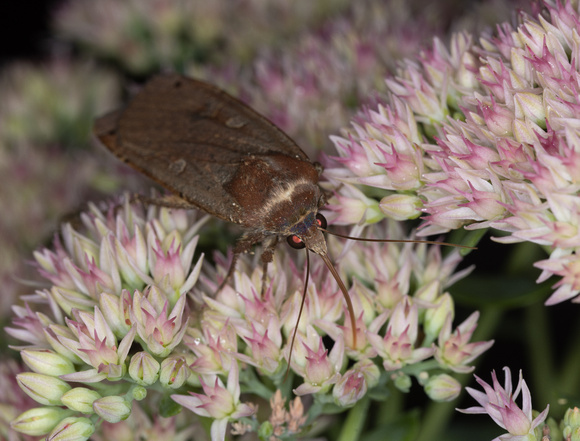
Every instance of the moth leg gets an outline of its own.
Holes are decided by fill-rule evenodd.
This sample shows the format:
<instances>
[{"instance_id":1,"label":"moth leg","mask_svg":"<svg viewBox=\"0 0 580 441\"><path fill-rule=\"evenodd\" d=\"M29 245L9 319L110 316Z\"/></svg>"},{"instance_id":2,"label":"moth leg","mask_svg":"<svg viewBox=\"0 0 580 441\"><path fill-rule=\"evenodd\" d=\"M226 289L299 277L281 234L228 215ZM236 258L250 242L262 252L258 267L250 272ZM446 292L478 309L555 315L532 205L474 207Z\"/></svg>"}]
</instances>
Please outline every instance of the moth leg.
<instances>
[{"instance_id":1,"label":"moth leg","mask_svg":"<svg viewBox=\"0 0 580 441\"><path fill-rule=\"evenodd\" d=\"M261 258L263 266L263 270L261 284L261 296L263 297L265 291L267 275L267 271L268 265L273 259L273 255L280 238L276 236L270 236L266 244L262 253Z\"/></svg>"},{"instance_id":2,"label":"moth leg","mask_svg":"<svg viewBox=\"0 0 580 441\"><path fill-rule=\"evenodd\" d=\"M318 174L319 178L321 176L324 170L324 168L321 163L317 162L314 162L313 165Z\"/></svg>"},{"instance_id":3,"label":"moth leg","mask_svg":"<svg viewBox=\"0 0 580 441\"><path fill-rule=\"evenodd\" d=\"M219 293L232 277L240 254L242 254L240 252L236 251L236 248L234 248L232 260L229 267L226 275L219 285L217 289L215 294Z\"/></svg>"},{"instance_id":4,"label":"moth leg","mask_svg":"<svg viewBox=\"0 0 580 441\"><path fill-rule=\"evenodd\" d=\"M257 243L263 240L263 234L251 234L242 236L237 242L233 250L233 257L225 277L220 284L216 292L217 293L221 291L225 285L231 278L235 270L236 264L240 254L249 252L252 246Z\"/></svg>"}]
</instances>

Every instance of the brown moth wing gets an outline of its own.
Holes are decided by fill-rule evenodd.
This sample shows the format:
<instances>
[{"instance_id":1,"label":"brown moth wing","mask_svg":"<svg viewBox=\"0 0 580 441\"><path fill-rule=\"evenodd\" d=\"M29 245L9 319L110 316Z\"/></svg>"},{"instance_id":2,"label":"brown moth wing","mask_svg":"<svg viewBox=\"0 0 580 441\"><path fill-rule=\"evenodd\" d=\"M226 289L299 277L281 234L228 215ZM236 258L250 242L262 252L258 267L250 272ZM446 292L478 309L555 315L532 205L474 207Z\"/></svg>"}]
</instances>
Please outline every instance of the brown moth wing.
<instances>
[{"instance_id":1,"label":"brown moth wing","mask_svg":"<svg viewBox=\"0 0 580 441\"><path fill-rule=\"evenodd\" d=\"M286 135L265 118L232 96L211 85L175 74L155 76L133 99L125 109L105 115L95 123L95 132L101 141L118 157L191 204L217 217L236 223L243 223L247 215L228 189L228 185L240 170L240 165L249 161L260 161L262 157L267 163L289 160L307 168L314 167L304 152Z\"/></svg>"}]
</instances>

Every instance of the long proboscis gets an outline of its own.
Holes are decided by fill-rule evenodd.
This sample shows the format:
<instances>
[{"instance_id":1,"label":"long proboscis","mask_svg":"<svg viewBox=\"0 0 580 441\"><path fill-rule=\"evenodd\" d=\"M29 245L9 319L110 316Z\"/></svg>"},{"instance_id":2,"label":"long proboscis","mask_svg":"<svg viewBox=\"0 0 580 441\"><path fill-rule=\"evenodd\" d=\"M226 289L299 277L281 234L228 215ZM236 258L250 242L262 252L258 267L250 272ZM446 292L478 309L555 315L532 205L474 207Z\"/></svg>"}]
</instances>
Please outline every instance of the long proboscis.
<instances>
[{"instance_id":1,"label":"long proboscis","mask_svg":"<svg viewBox=\"0 0 580 441\"><path fill-rule=\"evenodd\" d=\"M346 287L340 276L329 258L326 254L320 254L320 256L335 279L341 291L346 302L351 323L353 339L353 347L356 347L357 343L357 337L356 320L353 305L350 296ZM306 249L306 261L307 269L301 304L296 324L291 341L288 359L288 365L284 380L285 382L288 377L295 339L296 337L300 319L302 314L305 302L309 277L309 251Z\"/></svg>"},{"instance_id":2,"label":"long proboscis","mask_svg":"<svg viewBox=\"0 0 580 441\"><path fill-rule=\"evenodd\" d=\"M290 369L291 358L292 356L294 344L298 329L300 320L303 310L305 302L306 297L309 278L309 252L306 248L306 275L304 285L302 298L298 316L292 337L291 342L288 359L288 364L286 372L284 378L284 383L288 376Z\"/></svg>"},{"instance_id":3,"label":"long proboscis","mask_svg":"<svg viewBox=\"0 0 580 441\"><path fill-rule=\"evenodd\" d=\"M335 279L341 291L346 302L348 311L350 318L352 328L353 338L353 348L356 348L357 344L357 337L356 320L353 305L350 296L346 287L337 271L327 255L325 254L320 254L320 256Z\"/></svg>"},{"instance_id":4,"label":"long proboscis","mask_svg":"<svg viewBox=\"0 0 580 441\"><path fill-rule=\"evenodd\" d=\"M346 239L358 241L390 243L417 243L446 246L475 250L478 247L450 243L440 241L405 239L379 239L356 237L341 234L329 231L319 226L319 230L332 235ZM319 254L325 264L335 279L341 291L346 302L351 323L353 340L353 347L357 346L357 338L356 319L353 304L347 289L338 272L330 260L327 254ZM292 337L290 347L288 359L288 365L284 380L286 382L290 369L290 364L300 319L302 314L305 302L309 278L309 252L306 248L306 263L307 269L302 298L297 321Z\"/></svg>"},{"instance_id":5,"label":"long proboscis","mask_svg":"<svg viewBox=\"0 0 580 441\"><path fill-rule=\"evenodd\" d=\"M405 239L379 239L356 237L345 235L330 231L326 229L319 227L320 230L331 235L346 239L357 241L371 242L392 243L417 243L437 245L447 246L468 249L475 250L478 248L465 245L455 244L446 242L438 241L425 240Z\"/></svg>"}]
</instances>

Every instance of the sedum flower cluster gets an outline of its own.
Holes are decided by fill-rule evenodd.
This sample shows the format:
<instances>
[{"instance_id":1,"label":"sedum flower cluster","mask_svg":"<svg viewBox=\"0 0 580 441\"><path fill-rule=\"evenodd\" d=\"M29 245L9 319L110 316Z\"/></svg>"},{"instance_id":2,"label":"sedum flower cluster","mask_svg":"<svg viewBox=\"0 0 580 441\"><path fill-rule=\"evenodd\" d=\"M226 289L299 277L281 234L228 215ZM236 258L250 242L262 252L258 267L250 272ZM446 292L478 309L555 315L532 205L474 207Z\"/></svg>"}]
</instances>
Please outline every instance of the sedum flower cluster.
<instances>
[{"instance_id":1,"label":"sedum flower cluster","mask_svg":"<svg viewBox=\"0 0 580 441\"><path fill-rule=\"evenodd\" d=\"M338 192L335 208L339 222L346 224L374 222L385 216L400 220L421 217L425 220L421 235L435 234L463 227L469 230L494 228L510 234L497 240L506 243L528 241L544 246L551 251L550 257L535 264L543 271L538 282L555 275L561 277L547 305L577 297L579 291L578 227L580 200L578 196L580 141L578 134L578 94L580 90L578 67L580 48L577 37L580 7L577 1L547 1L541 13L534 17L522 14L519 26L500 25L496 37L482 37L478 45L469 34L455 34L448 49L439 40L417 60L407 62L387 84L391 94L388 101L359 114L348 134L333 139L340 156L329 158L326 175L332 182L345 184ZM361 196L355 185L363 185L379 190L380 197Z\"/></svg>"},{"instance_id":2,"label":"sedum flower cluster","mask_svg":"<svg viewBox=\"0 0 580 441\"><path fill-rule=\"evenodd\" d=\"M4 67L0 73L0 94L2 101L0 108L0 172L3 182L0 186L0 202L7 207L0 218L0 282L3 288L0 304L0 317L9 317L10 307L24 291L18 280L34 280L34 274L24 262L38 243L46 241L55 230L59 216L77 209L81 201L99 192L110 192L116 188L112 176L111 169L107 170L106 183L99 171L99 162L96 155L83 152L82 148L88 146L94 115L109 109L118 104L118 80L111 71L97 67L92 63L74 62L64 56L42 65L21 62Z\"/></svg>"},{"instance_id":3,"label":"sedum flower cluster","mask_svg":"<svg viewBox=\"0 0 580 441\"><path fill-rule=\"evenodd\" d=\"M252 107L264 115L293 138L310 157L315 158L321 149L334 151L328 136L347 124L356 109L363 103L373 99L374 94L385 90L384 77L387 72L394 70L397 61L414 53L435 35L440 35L444 13L433 9L416 11L415 16L411 11L416 8L415 1L398 0L387 3L370 0L363 0L351 4L345 13L328 20L312 31L298 36L281 51L275 47L263 50L250 65L242 67L239 72L233 72L230 65L216 72L210 67L201 71L201 75L230 89L237 86L236 95L243 97ZM416 32L408 33L407 28L411 20L423 24ZM191 71L199 71L192 65Z\"/></svg>"},{"instance_id":4,"label":"sedum flower cluster","mask_svg":"<svg viewBox=\"0 0 580 441\"><path fill-rule=\"evenodd\" d=\"M57 145L68 148L79 148L88 144L94 117L119 104L119 79L111 70L100 68L89 62L78 62L63 56L41 66L20 62L11 65L0 72L0 90L4 102L0 110L0 159L5 160L6 151L14 150L29 145Z\"/></svg>"},{"instance_id":5,"label":"sedum flower cluster","mask_svg":"<svg viewBox=\"0 0 580 441\"><path fill-rule=\"evenodd\" d=\"M348 124L357 108L376 101L376 95L386 90L384 77L394 71L401 59L414 56L436 36L443 36L451 23L458 19L471 28L477 27L468 11L457 7L457 2L443 0L427 5L421 0L391 0L387 2L372 0L359 0L350 3L344 12L328 19L320 25L285 42L283 51L275 45L262 48L252 62L237 68L230 63L217 70L212 64L201 67L191 62L187 65L186 72L202 77L241 97L256 110L265 115L294 139L311 158L317 158L320 151L335 152L329 137ZM486 14L477 14L477 24L496 23L509 15L504 11L508 7L513 8L517 0L486 2Z\"/></svg>"},{"instance_id":6,"label":"sedum flower cluster","mask_svg":"<svg viewBox=\"0 0 580 441\"><path fill-rule=\"evenodd\" d=\"M470 341L479 317L475 312L458 326L454 325L454 305L446 287L470 271L454 272L461 259L456 251L443 258L438 248L412 244L356 244L337 266L345 279L351 280L349 291L357 320L356 345L340 290L320 260L313 259L303 314L298 322L304 279L302 262L286 253L277 253L263 284L262 268L256 259L241 258L231 280L218 291L218 286L229 268L229 260L216 254L215 265L207 263L197 250L200 226L207 220L185 211L125 204L121 207L113 205L103 212L94 207L82 216L84 231L65 225L53 248L35 252L38 269L51 286L28 297L26 306L13 308L17 318L8 332L22 343L17 348L30 371L16 375L21 389L38 404L15 418L11 427L25 434L55 440L88 438L102 422L119 423L132 416L132 408L154 409L166 418L177 413L180 405L201 417L211 418L211 440L223 440L230 429L235 433L257 432L263 440L308 434L309 426L321 414L341 412L367 399L370 392L387 397L394 387L406 393L415 377L432 399L442 402L455 398L461 389L458 381L448 374L471 372L470 362L494 343ZM269 402L271 409L260 419L255 411ZM299 327L290 360L290 341L296 323ZM332 239L330 248L337 256L342 244Z\"/></svg>"}]
</instances>

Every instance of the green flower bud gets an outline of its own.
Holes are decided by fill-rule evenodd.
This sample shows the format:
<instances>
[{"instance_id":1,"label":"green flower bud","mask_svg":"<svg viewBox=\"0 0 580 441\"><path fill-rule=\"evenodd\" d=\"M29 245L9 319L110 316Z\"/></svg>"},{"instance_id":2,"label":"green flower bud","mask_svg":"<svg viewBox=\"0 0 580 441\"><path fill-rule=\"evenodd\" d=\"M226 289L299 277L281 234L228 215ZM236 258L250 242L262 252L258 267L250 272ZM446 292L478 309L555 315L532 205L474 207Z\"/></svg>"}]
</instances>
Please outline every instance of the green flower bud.
<instances>
[{"instance_id":1,"label":"green flower bud","mask_svg":"<svg viewBox=\"0 0 580 441\"><path fill-rule=\"evenodd\" d=\"M21 354L23 361L35 372L42 374L49 375L54 377L75 372L75 368L71 361L56 353L49 351L41 351L23 350Z\"/></svg>"},{"instance_id":2,"label":"green flower bud","mask_svg":"<svg viewBox=\"0 0 580 441\"><path fill-rule=\"evenodd\" d=\"M274 432L273 427L271 422L267 421L264 421L259 427L258 432L257 434L259 439L270 439Z\"/></svg>"},{"instance_id":3,"label":"green flower bud","mask_svg":"<svg viewBox=\"0 0 580 441\"><path fill-rule=\"evenodd\" d=\"M142 386L134 386L131 391L131 395L136 401L140 401L147 397L147 389Z\"/></svg>"},{"instance_id":4,"label":"green flower bud","mask_svg":"<svg viewBox=\"0 0 580 441\"><path fill-rule=\"evenodd\" d=\"M427 309L425 313L424 324L424 328L428 341L431 342L437 338L449 314L453 317L454 315L454 303L452 298L449 293L445 293L436 300L435 307Z\"/></svg>"},{"instance_id":5,"label":"green flower bud","mask_svg":"<svg viewBox=\"0 0 580 441\"><path fill-rule=\"evenodd\" d=\"M116 423L128 418L131 412L131 404L126 401L122 396L107 396L94 401L93 406L94 411L102 418L106 421L112 423Z\"/></svg>"},{"instance_id":6,"label":"green flower bud","mask_svg":"<svg viewBox=\"0 0 580 441\"><path fill-rule=\"evenodd\" d=\"M562 422L566 425L577 427L575 426L580 426L580 409L577 407L573 407L575 408L570 408L566 411Z\"/></svg>"},{"instance_id":7,"label":"green flower bud","mask_svg":"<svg viewBox=\"0 0 580 441\"><path fill-rule=\"evenodd\" d=\"M399 221L418 218L422 214L421 209L423 207L423 203L420 197L403 194L392 194L394 195L387 196L381 199L379 206L383 214L392 219Z\"/></svg>"},{"instance_id":8,"label":"green flower bud","mask_svg":"<svg viewBox=\"0 0 580 441\"><path fill-rule=\"evenodd\" d=\"M78 387L70 390L61 397L61 402L70 409L85 414L90 414L94 413L93 408L93 402L102 397L99 393L90 389L82 387Z\"/></svg>"},{"instance_id":9,"label":"green flower bud","mask_svg":"<svg viewBox=\"0 0 580 441\"><path fill-rule=\"evenodd\" d=\"M95 426L90 419L82 417L70 417L62 420L52 431L48 438L51 441L83 441L88 440L95 430Z\"/></svg>"},{"instance_id":10,"label":"green flower bud","mask_svg":"<svg viewBox=\"0 0 580 441\"><path fill-rule=\"evenodd\" d=\"M40 404L47 405L60 405L62 395L72 388L68 383L51 376L29 372L25 372L17 375L17 381L22 390L29 396Z\"/></svg>"},{"instance_id":11,"label":"green flower bud","mask_svg":"<svg viewBox=\"0 0 580 441\"><path fill-rule=\"evenodd\" d=\"M137 384L147 386L156 382L159 376L160 363L150 354L148 352L142 351L132 356L131 359L128 372L131 377Z\"/></svg>"},{"instance_id":12,"label":"green flower bud","mask_svg":"<svg viewBox=\"0 0 580 441\"><path fill-rule=\"evenodd\" d=\"M580 426L565 426L562 432L563 439L567 441L580 441Z\"/></svg>"},{"instance_id":13,"label":"green flower bud","mask_svg":"<svg viewBox=\"0 0 580 441\"><path fill-rule=\"evenodd\" d=\"M162 385L169 388L176 389L182 386L187 380L190 374L190 371L183 357L169 357L162 362L159 380Z\"/></svg>"},{"instance_id":14,"label":"green flower bud","mask_svg":"<svg viewBox=\"0 0 580 441\"><path fill-rule=\"evenodd\" d=\"M21 433L32 436L40 436L48 434L60 421L72 415L72 411L56 407L40 407L28 410L24 412L11 422L11 427L15 430Z\"/></svg>"},{"instance_id":15,"label":"green flower bud","mask_svg":"<svg viewBox=\"0 0 580 441\"><path fill-rule=\"evenodd\" d=\"M402 392L406 393L409 392L412 383L411 379L408 375L400 373L394 380L394 384L396 388Z\"/></svg>"},{"instance_id":16,"label":"green flower bud","mask_svg":"<svg viewBox=\"0 0 580 441\"><path fill-rule=\"evenodd\" d=\"M443 402L450 401L458 397L461 390L461 385L456 379L446 374L442 374L433 376L428 380L424 388L427 395L434 401Z\"/></svg>"}]
</instances>

